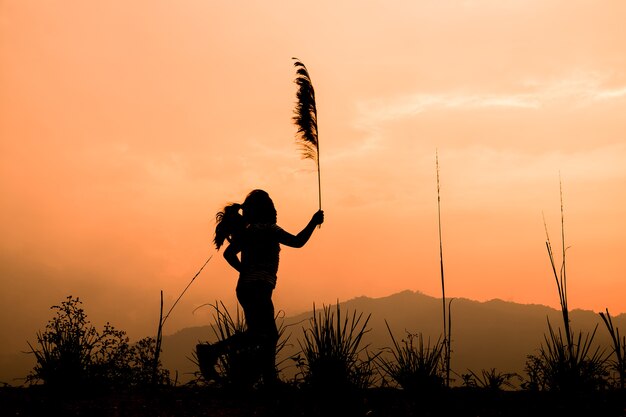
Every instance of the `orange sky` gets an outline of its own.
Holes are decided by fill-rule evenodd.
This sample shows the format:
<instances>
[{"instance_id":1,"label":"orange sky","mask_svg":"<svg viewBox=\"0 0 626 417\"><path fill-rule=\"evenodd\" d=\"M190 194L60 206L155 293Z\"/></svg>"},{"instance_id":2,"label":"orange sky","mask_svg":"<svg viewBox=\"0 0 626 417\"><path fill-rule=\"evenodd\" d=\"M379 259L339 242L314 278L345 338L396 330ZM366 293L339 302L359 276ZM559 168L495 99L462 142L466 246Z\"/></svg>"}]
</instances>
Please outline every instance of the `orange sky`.
<instances>
[{"instance_id":1,"label":"orange sky","mask_svg":"<svg viewBox=\"0 0 626 417\"><path fill-rule=\"evenodd\" d=\"M107 320L137 337L155 332L160 290L164 289L167 308L210 254L214 212L230 201L241 201L251 188L265 188L275 200L281 226L296 233L318 206L314 163L299 158L291 119L295 93L291 56L300 57L311 71L318 99L323 195L326 222L303 250L283 249L275 302L290 315L313 306L363 295L377 297L408 289L440 295L434 151L438 148L441 166L444 249L448 295L484 300L493 298L556 306L558 299L544 245L543 211L556 246L559 235L559 171L563 180L568 250L570 307L626 313L626 162L626 2L559 0L237 2L217 1L59 1L1 0L0 11L0 347L22 351L50 317L49 307L70 294L83 298L88 315L98 325ZM232 306L236 275L218 254L172 314L166 332L209 322L208 310L191 311L197 306L220 299Z\"/></svg>"}]
</instances>

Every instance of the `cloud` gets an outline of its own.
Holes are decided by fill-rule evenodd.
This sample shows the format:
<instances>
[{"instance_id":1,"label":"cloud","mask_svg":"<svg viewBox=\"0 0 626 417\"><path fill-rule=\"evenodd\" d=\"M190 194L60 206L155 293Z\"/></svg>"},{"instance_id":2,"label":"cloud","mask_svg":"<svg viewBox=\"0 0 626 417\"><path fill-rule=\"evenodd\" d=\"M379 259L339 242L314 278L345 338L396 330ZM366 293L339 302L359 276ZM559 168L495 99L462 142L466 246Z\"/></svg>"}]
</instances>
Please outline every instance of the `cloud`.
<instances>
[{"instance_id":1,"label":"cloud","mask_svg":"<svg viewBox=\"0 0 626 417\"><path fill-rule=\"evenodd\" d=\"M501 107L524 108L540 108L540 104L532 95L518 94L514 95L476 94L465 94L443 93L441 94L415 94L388 100L375 100L357 103L360 116L357 125L368 125L374 122L381 122L408 117L431 110L471 108Z\"/></svg>"},{"instance_id":2,"label":"cloud","mask_svg":"<svg viewBox=\"0 0 626 417\"><path fill-rule=\"evenodd\" d=\"M540 183L551 176L555 176L560 172L570 180L577 181L603 182L617 180L626 178L626 168L623 163L626 158L626 144L615 144L584 151L566 152L562 151L556 152L535 153L521 152L509 149L500 150L493 148L479 147L448 149L442 154L445 164L449 166L463 166L464 181L474 182L481 185L492 184L500 184L508 186L523 183Z\"/></svg>"},{"instance_id":3,"label":"cloud","mask_svg":"<svg viewBox=\"0 0 626 417\"><path fill-rule=\"evenodd\" d=\"M597 100L604 100L617 99L621 98L626 97L626 86L621 88L609 89L604 90L596 91L593 98Z\"/></svg>"},{"instance_id":4,"label":"cloud","mask_svg":"<svg viewBox=\"0 0 626 417\"><path fill-rule=\"evenodd\" d=\"M608 76L594 72L577 73L555 80L545 80L525 79L518 87L519 91L514 91L503 93L479 92L466 92L414 93L388 98L384 98L360 101L356 103L358 116L355 122L356 127L366 127L370 129L375 125L379 123L407 118L429 111L446 110L465 110L491 108L539 110L553 103L566 101L577 106L583 106L592 105L599 101L618 100L626 97L626 86L609 87L605 86Z\"/></svg>"}]
</instances>

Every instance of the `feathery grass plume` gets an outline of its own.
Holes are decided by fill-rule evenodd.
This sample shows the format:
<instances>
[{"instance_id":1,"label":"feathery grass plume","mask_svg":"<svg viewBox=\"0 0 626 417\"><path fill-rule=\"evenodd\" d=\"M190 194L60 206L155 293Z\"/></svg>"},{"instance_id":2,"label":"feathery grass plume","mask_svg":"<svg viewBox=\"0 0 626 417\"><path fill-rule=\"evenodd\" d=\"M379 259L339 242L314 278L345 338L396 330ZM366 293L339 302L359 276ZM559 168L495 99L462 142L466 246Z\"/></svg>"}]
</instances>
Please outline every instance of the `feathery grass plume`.
<instances>
[{"instance_id":1,"label":"feathery grass plume","mask_svg":"<svg viewBox=\"0 0 626 417\"><path fill-rule=\"evenodd\" d=\"M318 189L319 207L321 210L321 185L319 155L319 147L316 103L314 90L309 73L305 65L298 58L293 58L296 69L296 78L294 81L298 86L298 90L296 94L297 100L293 118L294 122L298 128L297 133L297 140L301 147L302 154L304 159L311 159L316 162L318 177Z\"/></svg>"}]
</instances>

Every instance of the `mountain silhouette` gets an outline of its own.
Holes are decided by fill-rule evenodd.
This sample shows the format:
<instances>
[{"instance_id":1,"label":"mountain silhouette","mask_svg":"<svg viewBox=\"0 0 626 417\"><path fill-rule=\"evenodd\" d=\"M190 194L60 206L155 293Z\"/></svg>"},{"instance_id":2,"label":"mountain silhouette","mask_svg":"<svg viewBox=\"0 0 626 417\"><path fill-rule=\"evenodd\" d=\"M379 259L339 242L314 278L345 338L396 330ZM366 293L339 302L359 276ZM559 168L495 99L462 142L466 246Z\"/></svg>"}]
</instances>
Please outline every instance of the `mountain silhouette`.
<instances>
[{"instance_id":1,"label":"mountain silhouette","mask_svg":"<svg viewBox=\"0 0 626 417\"><path fill-rule=\"evenodd\" d=\"M547 332L547 318L556 329L562 327L562 318L560 310L541 305L529 305L503 301L498 299L482 302L457 297L452 303L452 353L451 368L457 380L470 369L477 372L483 369L495 368L499 371L522 374L527 355L537 354ZM421 333L433 343L439 338L442 332L441 313L441 299L409 290L381 298L359 297L339 304L343 316L355 312L362 313L364 318L371 314L364 340L372 354L392 345L385 322L389 324L397 341L402 339L407 333ZM184 383L192 379L198 367L189 359L198 341L215 341L215 336L209 323L205 326L185 328L163 339L161 358L165 367L178 374L178 383ZM296 372L294 361L288 359L300 350L298 340L302 340L302 327L308 327L312 311L283 319L287 334L291 334L289 342L278 358L283 378L291 378ZM0 354L0 383L19 385L35 364L33 355L18 352L13 354ZM585 310L571 310L570 315L571 326L574 332L591 332L598 326L594 342L609 354L612 346L608 333L597 312ZM613 318L614 325L624 333L626 329L626 313ZM316 311L321 311L323 305L316 305Z\"/></svg>"},{"instance_id":2,"label":"mountain silhouette","mask_svg":"<svg viewBox=\"0 0 626 417\"><path fill-rule=\"evenodd\" d=\"M467 373L469 369L478 372L483 369L495 368L502 372L514 372L522 375L527 355L537 354L547 332L547 318L554 328L562 327L562 318L560 310L541 305L529 305L503 301L498 299L482 302L457 297L452 303L452 354L451 367L459 382L461 374ZM364 343L369 345L369 352L376 353L392 344L385 322L386 320L398 341L407 333L421 333L433 343L439 338L442 332L441 313L442 299L407 290L387 297L379 298L359 297L339 304L343 316L352 312L363 313L364 318L371 314L368 326L369 331L364 338ZM197 341L215 341L215 336L210 325L199 327L187 328L164 338L162 359L165 367L178 374L179 382L185 382L191 379L197 368L189 358ZM283 377L292 377L296 371L293 361L287 359L299 351L298 340L302 340L302 328L308 326L312 311L283 319L287 328L286 333L291 335L289 343L278 358L281 363ZM606 354L611 352L610 338L599 315L595 312L584 310L571 310L570 323L575 332L591 332L598 326L594 344L606 348ZM615 327L626 329L626 313L613 318ZM318 305L315 310L320 311L322 306Z\"/></svg>"}]
</instances>

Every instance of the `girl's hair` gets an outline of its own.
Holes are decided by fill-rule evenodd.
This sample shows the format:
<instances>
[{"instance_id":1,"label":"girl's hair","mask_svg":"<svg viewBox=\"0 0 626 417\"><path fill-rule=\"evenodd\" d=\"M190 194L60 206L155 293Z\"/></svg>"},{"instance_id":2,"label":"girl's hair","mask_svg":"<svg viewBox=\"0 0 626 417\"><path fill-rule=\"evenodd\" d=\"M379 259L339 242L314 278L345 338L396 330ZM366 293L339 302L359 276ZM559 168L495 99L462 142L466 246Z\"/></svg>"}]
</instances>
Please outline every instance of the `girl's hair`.
<instances>
[{"instance_id":1,"label":"girl's hair","mask_svg":"<svg viewBox=\"0 0 626 417\"><path fill-rule=\"evenodd\" d=\"M275 224L277 221L277 213L272 200L267 192L262 190L257 189L250 192L242 205L243 210L243 214L246 224L253 224L257 223L266 224Z\"/></svg>"},{"instance_id":2,"label":"girl's hair","mask_svg":"<svg viewBox=\"0 0 626 417\"><path fill-rule=\"evenodd\" d=\"M243 216L238 211L243 207L239 204L233 203L226 206L223 211L221 211L216 214L216 224L214 242L218 251L226 239L229 242L243 231L245 225L243 220Z\"/></svg>"}]
</instances>

